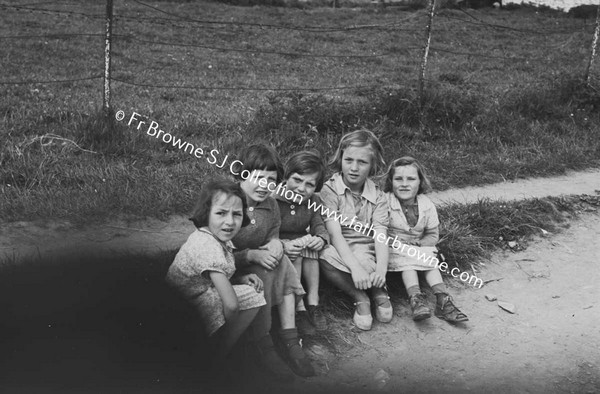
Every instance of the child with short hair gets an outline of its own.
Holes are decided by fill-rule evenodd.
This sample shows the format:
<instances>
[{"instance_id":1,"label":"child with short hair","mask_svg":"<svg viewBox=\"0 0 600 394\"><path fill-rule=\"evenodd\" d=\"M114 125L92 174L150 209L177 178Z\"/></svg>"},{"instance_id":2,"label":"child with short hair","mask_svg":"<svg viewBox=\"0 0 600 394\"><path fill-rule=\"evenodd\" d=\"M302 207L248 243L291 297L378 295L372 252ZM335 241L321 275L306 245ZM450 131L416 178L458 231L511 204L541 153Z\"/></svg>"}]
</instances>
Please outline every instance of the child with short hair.
<instances>
[{"instance_id":1,"label":"child with short hair","mask_svg":"<svg viewBox=\"0 0 600 394\"><path fill-rule=\"evenodd\" d=\"M218 360L223 360L255 317L260 307L266 304L262 291L263 281L256 275L251 273L234 277L235 265L231 240L249 221L244 212L245 202L243 193L240 186L229 180L212 180L202 187L197 205L191 218L196 228L178 252L167 273L166 280L172 286L192 304L201 316L206 332L213 343Z\"/></svg>"},{"instance_id":2,"label":"child with short hair","mask_svg":"<svg viewBox=\"0 0 600 394\"><path fill-rule=\"evenodd\" d=\"M414 158L406 156L398 159L391 163L385 177L385 182L383 190L386 194L389 208L389 219L388 236L397 237L402 242L429 253L437 252L436 245L439 240L439 222L436 207L425 194L431 190L430 182L422 165ZM429 318L431 314L426 298L421 292L417 271L424 271L426 281L431 287L437 299L435 315L444 320L454 323L468 320L467 316L454 305L452 298L449 294L438 269L429 265L429 260L425 261L401 252L390 245L390 258L388 271L402 271L402 278L410 300L413 320L417 321Z\"/></svg>"},{"instance_id":3,"label":"child with short hair","mask_svg":"<svg viewBox=\"0 0 600 394\"><path fill-rule=\"evenodd\" d=\"M309 208L308 203L320 205L320 199L315 193L320 191L324 181L326 169L320 154L309 151L301 151L290 156L286 162L282 186L286 190L275 194L275 198L278 203L281 216L280 236L284 245L284 251L293 263L300 277L304 277L307 293L305 300L305 311L299 309L298 314L301 318L306 314L306 319L319 331L327 329L327 323L319 305L319 271L318 252L322 250L329 241L329 235L319 212ZM299 306L304 306L301 300Z\"/></svg>"},{"instance_id":4,"label":"child with short hair","mask_svg":"<svg viewBox=\"0 0 600 394\"><path fill-rule=\"evenodd\" d=\"M328 211L322 215L333 246L325 248L320 255L324 275L335 285L354 299L356 308L353 318L355 325L361 330L370 330L372 325L371 304L366 291L369 290L376 305L376 317L380 322L389 323L394 315L385 286L388 261L388 245L374 240L387 234L388 214L387 200L376 184L369 177L378 173L384 167L383 149L377 137L370 130L362 129L344 135L330 164L336 172L324 185L320 195L323 205Z\"/></svg>"},{"instance_id":5,"label":"child with short hair","mask_svg":"<svg viewBox=\"0 0 600 394\"><path fill-rule=\"evenodd\" d=\"M294 267L284 252L282 243L279 237L281 219L278 205L274 198L270 196L270 192L281 180L283 169L278 154L273 148L262 144L255 144L246 148L232 165L231 169L241 186L248 206L245 210L250 219L250 224L242 229L232 240L237 250L234 254L236 266L241 273L254 273L260 277L264 284L264 292L267 305L261 309L251 326L254 340L257 345L262 366L276 378L287 380L293 377L277 355L270 335L271 325L271 306L277 306L281 325L278 335L285 352L285 358L292 371L301 376L313 376L315 372L308 358L304 353L299 342L298 334L295 324L295 314L296 298L305 294Z\"/></svg>"}]
</instances>

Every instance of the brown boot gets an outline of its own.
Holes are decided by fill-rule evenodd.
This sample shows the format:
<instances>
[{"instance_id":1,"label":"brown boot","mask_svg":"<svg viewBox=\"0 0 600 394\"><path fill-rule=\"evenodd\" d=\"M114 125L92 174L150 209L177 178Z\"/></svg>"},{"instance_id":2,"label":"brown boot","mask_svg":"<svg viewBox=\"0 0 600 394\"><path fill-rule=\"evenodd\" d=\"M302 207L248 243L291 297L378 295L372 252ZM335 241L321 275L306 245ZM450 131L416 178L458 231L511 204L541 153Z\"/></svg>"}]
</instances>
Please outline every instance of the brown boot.
<instances>
[{"instance_id":1,"label":"brown boot","mask_svg":"<svg viewBox=\"0 0 600 394\"><path fill-rule=\"evenodd\" d=\"M427 302L425 297L422 293L418 293L410 297L410 304L412 312L412 317L414 321L418 321L426 319L431 317L431 312L428 306L427 307Z\"/></svg>"},{"instance_id":2,"label":"brown boot","mask_svg":"<svg viewBox=\"0 0 600 394\"><path fill-rule=\"evenodd\" d=\"M453 304L453 300L451 296L446 293L439 293L441 294L436 294L437 298L437 302L435 311L435 315L439 318L447 321L453 323L468 321L468 317L463 313Z\"/></svg>"}]
</instances>

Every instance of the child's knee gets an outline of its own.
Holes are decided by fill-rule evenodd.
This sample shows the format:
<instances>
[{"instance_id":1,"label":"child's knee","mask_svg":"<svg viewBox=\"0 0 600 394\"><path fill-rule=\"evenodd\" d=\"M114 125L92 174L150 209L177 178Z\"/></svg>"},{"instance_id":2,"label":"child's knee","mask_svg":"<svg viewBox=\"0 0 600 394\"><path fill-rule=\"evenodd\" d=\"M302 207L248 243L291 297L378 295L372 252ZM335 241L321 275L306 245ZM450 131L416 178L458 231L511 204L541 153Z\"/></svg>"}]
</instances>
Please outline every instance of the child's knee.
<instances>
[{"instance_id":1,"label":"child's knee","mask_svg":"<svg viewBox=\"0 0 600 394\"><path fill-rule=\"evenodd\" d=\"M319 259L319 264L322 270L329 272L333 272L338 271L334 266L330 264L325 260Z\"/></svg>"}]
</instances>

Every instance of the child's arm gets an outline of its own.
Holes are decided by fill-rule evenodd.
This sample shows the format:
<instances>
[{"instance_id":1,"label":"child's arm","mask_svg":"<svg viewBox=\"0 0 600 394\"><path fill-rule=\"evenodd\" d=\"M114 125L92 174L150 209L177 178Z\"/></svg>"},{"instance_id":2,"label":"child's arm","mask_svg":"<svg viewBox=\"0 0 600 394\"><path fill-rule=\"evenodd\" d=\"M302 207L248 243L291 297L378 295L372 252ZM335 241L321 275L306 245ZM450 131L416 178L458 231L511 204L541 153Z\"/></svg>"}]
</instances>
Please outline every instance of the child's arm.
<instances>
[{"instance_id":1,"label":"child's arm","mask_svg":"<svg viewBox=\"0 0 600 394\"><path fill-rule=\"evenodd\" d=\"M272 198L269 199L270 206L274 220L273 224L267 233L266 238L269 241L259 249L268 250L277 261L283 257L284 251L283 245L279 237L280 230L281 224L281 219L279 207L278 203Z\"/></svg>"},{"instance_id":2,"label":"child's arm","mask_svg":"<svg viewBox=\"0 0 600 394\"><path fill-rule=\"evenodd\" d=\"M263 291L263 282L255 273L245 274L246 275L236 276L232 277L231 282L233 284L243 284L251 286L258 292Z\"/></svg>"},{"instance_id":3,"label":"child's arm","mask_svg":"<svg viewBox=\"0 0 600 394\"><path fill-rule=\"evenodd\" d=\"M375 287L382 287L385 285L389 259L389 246L387 242L387 230L389 223L389 212L387 200L384 194L380 192L378 195L376 202L376 206L373 212L372 221L375 232L374 238L375 242L376 269L372 277L372 285Z\"/></svg>"},{"instance_id":4,"label":"child's arm","mask_svg":"<svg viewBox=\"0 0 600 394\"><path fill-rule=\"evenodd\" d=\"M438 243L439 239L439 226L435 226L437 227L430 228L426 228L423 235L421 239L420 238L419 246L434 246Z\"/></svg>"},{"instance_id":5,"label":"child's arm","mask_svg":"<svg viewBox=\"0 0 600 394\"><path fill-rule=\"evenodd\" d=\"M229 321L233 317L239 312L239 304L234 290L230 282L227 278L223 273L214 271L210 271L209 274L210 278L214 285L221 299L223 307L223 313L226 321Z\"/></svg>"},{"instance_id":6,"label":"child's arm","mask_svg":"<svg viewBox=\"0 0 600 394\"><path fill-rule=\"evenodd\" d=\"M355 287L360 290L365 290L371 287L371 280L369 276L356 259L342 234L341 226L336 220L326 221L325 224L330 235L332 244L334 246L341 258L351 271L351 274Z\"/></svg>"},{"instance_id":7,"label":"child's arm","mask_svg":"<svg viewBox=\"0 0 600 394\"><path fill-rule=\"evenodd\" d=\"M425 226L424 233L420 241L420 246L429 246L434 247L439 241L439 220L436 207L430 200L427 200L428 204L428 209L425 210L424 215L426 215Z\"/></svg>"},{"instance_id":8,"label":"child's arm","mask_svg":"<svg viewBox=\"0 0 600 394\"><path fill-rule=\"evenodd\" d=\"M362 268L352 252L342 233L341 225L339 221L329 216L327 218L322 217L329 234L331 243L335 248L339 255L351 272L352 279L356 288L360 290L365 290L371 287L371 280L366 271ZM325 184L320 194L320 198L322 202L322 207L327 208L328 212L339 210L339 204L337 194L329 185ZM320 209L323 213L323 208Z\"/></svg>"},{"instance_id":9,"label":"child's arm","mask_svg":"<svg viewBox=\"0 0 600 394\"><path fill-rule=\"evenodd\" d=\"M310 248L317 250L321 250L326 244L330 242L330 237L324 222L321 216L318 212L312 212L311 220L310 225L310 232L313 237L321 237L323 241L323 247L319 248L314 247L312 244L306 245ZM316 195L312 197L319 203L321 203L320 198Z\"/></svg>"}]
</instances>

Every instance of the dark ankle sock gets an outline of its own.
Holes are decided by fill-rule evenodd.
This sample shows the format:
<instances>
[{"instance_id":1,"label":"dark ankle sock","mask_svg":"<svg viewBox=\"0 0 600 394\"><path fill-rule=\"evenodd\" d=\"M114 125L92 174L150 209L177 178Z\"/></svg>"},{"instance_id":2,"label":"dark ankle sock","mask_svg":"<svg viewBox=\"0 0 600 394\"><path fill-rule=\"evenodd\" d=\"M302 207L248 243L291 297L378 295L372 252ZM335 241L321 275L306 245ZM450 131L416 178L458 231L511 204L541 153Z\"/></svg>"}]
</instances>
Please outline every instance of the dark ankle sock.
<instances>
[{"instance_id":1,"label":"dark ankle sock","mask_svg":"<svg viewBox=\"0 0 600 394\"><path fill-rule=\"evenodd\" d=\"M439 283L437 284L436 284L431 287L434 294L445 293L447 293L447 289L445 284L443 283Z\"/></svg>"},{"instance_id":2,"label":"dark ankle sock","mask_svg":"<svg viewBox=\"0 0 600 394\"><path fill-rule=\"evenodd\" d=\"M299 345L299 342L297 328L292 328L288 329L283 329L279 330L279 334L282 341L286 346L289 357L296 359L300 359L305 357L302 349Z\"/></svg>"},{"instance_id":3,"label":"dark ankle sock","mask_svg":"<svg viewBox=\"0 0 600 394\"><path fill-rule=\"evenodd\" d=\"M421 293L421 290L419 285L415 285L408 288L407 287L407 291L409 298L413 296L414 295Z\"/></svg>"},{"instance_id":4,"label":"dark ankle sock","mask_svg":"<svg viewBox=\"0 0 600 394\"><path fill-rule=\"evenodd\" d=\"M297 342L298 337L298 333L297 328L291 328L289 329L280 329L279 331L279 335L281 339L285 342L296 340Z\"/></svg>"}]
</instances>

